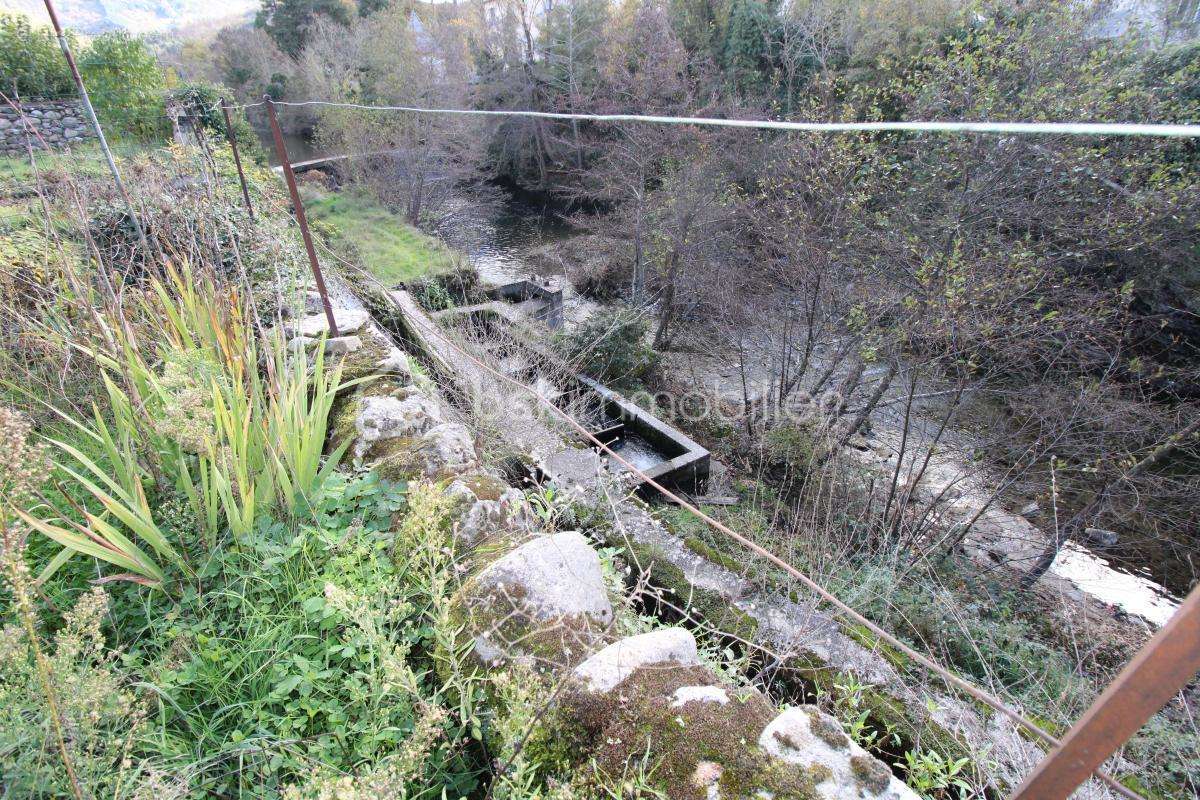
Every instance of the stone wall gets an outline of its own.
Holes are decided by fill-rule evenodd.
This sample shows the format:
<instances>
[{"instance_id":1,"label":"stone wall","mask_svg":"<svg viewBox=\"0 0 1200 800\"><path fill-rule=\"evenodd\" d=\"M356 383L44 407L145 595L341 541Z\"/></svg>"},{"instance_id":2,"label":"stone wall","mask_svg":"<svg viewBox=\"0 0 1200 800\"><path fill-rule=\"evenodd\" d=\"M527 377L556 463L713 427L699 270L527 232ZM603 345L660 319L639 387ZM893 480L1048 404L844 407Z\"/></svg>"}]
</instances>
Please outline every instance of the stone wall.
<instances>
[{"instance_id":1,"label":"stone wall","mask_svg":"<svg viewBox=\"0 0 1200 800\"><path fill-rule=\"evenodd\" d=\"M64 149L95 137L78 100L60 101L33 101L22 104L27 124L32 128L30 142L35 149ZM16 110L7 105L0 105L0 155L18 155L26 152L26 127Z\"/></svg>"}]
</instances>

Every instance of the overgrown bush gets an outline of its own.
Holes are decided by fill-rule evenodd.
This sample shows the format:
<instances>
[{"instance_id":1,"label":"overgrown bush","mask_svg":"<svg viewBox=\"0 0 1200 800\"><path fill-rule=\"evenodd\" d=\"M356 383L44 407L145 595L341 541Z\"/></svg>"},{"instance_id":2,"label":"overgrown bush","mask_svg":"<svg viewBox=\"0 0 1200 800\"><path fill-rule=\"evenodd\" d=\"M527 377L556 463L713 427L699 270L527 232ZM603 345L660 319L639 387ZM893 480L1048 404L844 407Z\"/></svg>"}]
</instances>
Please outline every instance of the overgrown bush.
<instances>
[{"instance_id":1,"label":"overgrown bush","mask_svg":"<svg viewBox=\"0 0 1200 800\"><path fill-rule=\"evenodd\" d=\"M148 141L164 137L168 129L163 105L164 75L155 57L143 40L121 29L97 37L85 51L78 56L79 67L97 114L109 135L124 135L137 140Z\"/></svg>"},{"instance_id":2,"label":"overgrown bush","mask_svg":"<svg viewBox=\"0 0 1200 800\"><path fill-rule=\"evenodd\" d=\"M0 14L0 75L4 76L0 90L8 95L15 89L22 99L51 98L74 95L75 89L68 67L52 30L47 26L33 27L26 16L14 14ZM74 49L77 40L72 31L67 31L68 41Z\"/></svg>"},{"instance_id":3,"label":"overgrown bush","mask_svg":"<svg viewBox=\"0 0 1200 800\"><path fill-rule=\"evenodd\" d=\"M647 376L657 363L658 356L647 343L648 322L643 314L629 310L619 310L611 313L594 315L572 332L561 337L558 341L559 348L572 364L585 373L601 381L618 386L634 386Z\"/></svg>"},{"instance_id":4,"label":"overgrown bush","mask_svg":"<svg viewBox=\"0 0 1200 800\"><path fill-rule=\"evenodd\" d=\"M167 107L177 106L193 117L193 124L198 122L210 137L215 137L221 144L227 140L227 126L221 104L222 98L232 101L232 93L223 86L206 82L191 82L172 89L165 94L164 102ZM232 108L230 113L233 124L233 131L242 159L252 158L261 164L265 162L266 156L252 127L246 118L244 109Z\"/></svg>"}]
</instances>

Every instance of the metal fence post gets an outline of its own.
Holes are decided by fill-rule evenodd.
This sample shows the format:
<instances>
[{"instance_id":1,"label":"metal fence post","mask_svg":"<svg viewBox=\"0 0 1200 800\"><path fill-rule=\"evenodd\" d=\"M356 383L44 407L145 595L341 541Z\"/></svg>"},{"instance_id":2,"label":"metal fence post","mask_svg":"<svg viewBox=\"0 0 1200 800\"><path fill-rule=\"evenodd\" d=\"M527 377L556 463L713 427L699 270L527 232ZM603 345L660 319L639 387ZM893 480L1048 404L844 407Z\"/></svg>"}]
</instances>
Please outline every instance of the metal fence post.
<instances>
[{"instance_id":1,"label":"metal fence post","mask_svg":"<svg viewBox=\"0 0 1200 800\"><path fill-rule=\"evenodd\" d=\"M51 0L43 0L47 10L59 44L70 70L81 99L82 104L96 134L99 143L117 187L123 199L142 246L148 252L152 252L146 234L125 187L103 131L88 94Z\"/></svg>"},{"instance_id":2,"label":"metal fence post","mask_svg":"<svg viewBox=\"0 0 1200 800\"><path fill-rule=\"evenodd\" d=\"M251 220L253 221L255 217L234 132L232 119L227 99L223 97L221 101L222 110L226 124L227 137L231 148L240 184L243 200Z\"/></svg>"},{"instance_id":3,"label":"metal fence post","mask_svg":"<svg viewBox=\"0 0 1200 800\"><path fill-rule=\"evenodd\" d=\"M340 335L328 296L323 274L316 255L302 201L300 197L282 133L278 123L274 101L268 96L264 96L276 150L292 201L295 216L299 226L328 324L331 336L336 337Z\"/></svg>"},{"instance_id":4,"label":"metal fence post","mask_svg":"<svg viewBox=\"0 0 1200 800\"><path fill-rule=\"evenodd\" d=\"M1046 756L1013 794L1010 800L1065 800L1110 756L1135 733L1200 671L1200 588L1199 584L1188 596L1165 626L1145 645L1072 728L1056 748Z\"/></svg>"}]
</instances>

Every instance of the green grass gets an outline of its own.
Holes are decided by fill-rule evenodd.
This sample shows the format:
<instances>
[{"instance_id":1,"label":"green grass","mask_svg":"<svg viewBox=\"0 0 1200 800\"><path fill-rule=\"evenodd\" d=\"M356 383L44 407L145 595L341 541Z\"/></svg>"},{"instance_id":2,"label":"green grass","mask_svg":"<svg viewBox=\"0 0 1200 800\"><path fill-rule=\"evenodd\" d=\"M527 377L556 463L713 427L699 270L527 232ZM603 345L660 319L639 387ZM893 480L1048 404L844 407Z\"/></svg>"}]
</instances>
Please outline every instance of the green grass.
<instances>
[{"instance_id":1,"label":"green grass","mask_svg":"<svg viewBox=\"0 0 1200 800\"><path fill-rule=\"evenodd\" d=\"M76 175L103 176L108 174L108 167L97 142L86 142L72 148L70 153L63 151L37 151L35 155L40 172L60 170ZM0 156L0 195L4 194L4 186L19 186L31 183L35 177L27 156L22 154L17 156ZM146 145L135 143L109 143L118 162L146 149Z\"/></svg>"},{"instance_id":2,"label":"green grass","mask_svg":"<svg viewBox=\"0 0 1200 800\"><path fill-rule=\"evenodd\" d=\"M456 254L437 239L421 232L408 224L399 216L363 194L350 192L338 193L306 190L305 206L311 220L323 223L332 229L334 246L339 246L360 265L386 284L390 285L452 270L458 262Z\"/></svg>"}]
</instances>

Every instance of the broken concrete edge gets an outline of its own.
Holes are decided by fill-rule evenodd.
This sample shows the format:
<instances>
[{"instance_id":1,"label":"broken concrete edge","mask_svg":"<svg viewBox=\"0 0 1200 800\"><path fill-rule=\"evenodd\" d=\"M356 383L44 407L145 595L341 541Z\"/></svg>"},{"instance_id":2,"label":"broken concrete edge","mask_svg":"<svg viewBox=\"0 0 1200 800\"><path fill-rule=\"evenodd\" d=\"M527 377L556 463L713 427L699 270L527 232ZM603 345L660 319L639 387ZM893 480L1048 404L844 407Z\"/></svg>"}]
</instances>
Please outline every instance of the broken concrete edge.
<instances>
[{"instance_id":1,"label":"broken concrete edge","mask_svg":"<svg viewBox=\"0 0 1200 800\"><path fill-rule=\"evenodd\" d=\"M376 347L370 358L380 369L350 392L331 431L351 438L355 467L381 469L387 477L434 480L455 499L452 523L457 544L474 556L475 565L451 602L459 610L458 630L472 646L479 669L497 670L534 665L545 674L570 682L569 696L555 710L553 724L596 734L596 725L634 726L649 743L678 740L680 720L692 720L684 738L660 756L670 764L671 781L662 787L673 797L776 797L832 798L845 796L915 798L916 794L882 794L856 776L849 759L832 769L816 758L803 763L794 755L779 758L760 743L772 708L757 691L731 697L731 690L720 686L716 672L701 665L693 634L681 628L661 628L612 641L616 610L625 606L622 598L613 598L596 547L581 533L539 531L535 516L523 509L524 498L494 477L480 472L474 452L443 453L442 443L428 443L428 437L460 423L445 422L446 408L439 397L415 387L408 372L394 368L407 358L373 323L366 319L354 329L360 345L335 349L332 355L345 361ZM620 715L601 723L588 718L589 696L612 695L663 665L695 668L686 681L662 684L663 694L649 678L636 683L637 703L621 705ZM568 756L577 767L598 757L616 766L640 754L643 745L630 735L624 749L610 736ZM321 335L319 319L293 328L295 338ZM871 759L868 777L888 768ZM690 754L680 764L680 750Z\"/></svg>"}]
</instances>

